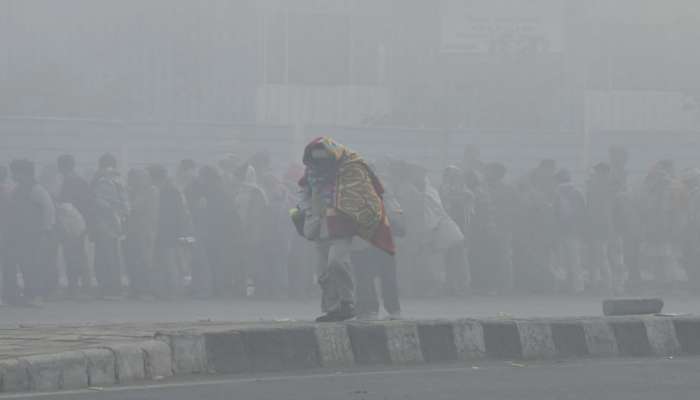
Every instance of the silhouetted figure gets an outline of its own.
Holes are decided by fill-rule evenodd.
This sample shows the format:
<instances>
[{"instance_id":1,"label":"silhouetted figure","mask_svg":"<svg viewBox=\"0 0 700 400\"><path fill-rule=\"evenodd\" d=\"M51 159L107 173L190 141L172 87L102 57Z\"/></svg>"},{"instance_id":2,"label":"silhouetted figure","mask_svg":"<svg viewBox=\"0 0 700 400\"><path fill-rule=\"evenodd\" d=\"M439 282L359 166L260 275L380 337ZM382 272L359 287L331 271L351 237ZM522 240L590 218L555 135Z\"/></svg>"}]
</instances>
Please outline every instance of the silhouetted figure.
<instances>
[{"instance_id":1,"label":"silhouetted figure","mask_svg":"<svg viewBox=\"0 0 700 400\"><path fill-rule=\"evenodd\" d=\"M194 241L191 217L184 196L168 176L167 170L162 165L152 165L148 170L152 183L158 190L158 215L156 227L156 235L154 251L154 275L153 286L155 294L161 298L173 298L182 293L184 278L181 274L181 261L179 247L193 243Z\"/></svg>"},{"instance_id":2,"label":"silhouetted figure","mask_svg":"<svg viewBox=\"0 0 700 400\"><path fill-rule=\"evenodd\" d=\"M639 197L642 233L644 234L642 248L642 268L653 273L657 284L669 286L677 279L676 272L677 263L674 245L680 225L682 193L682 187L675 177L674 163L670 160L663 160L654 165L646 177Z\"/></svg>"},{"instance_id":3,"label":"silhouetted figure","mask_svg":"<svg viewBox=\"0 0 700 400\"><path fill-rule=\"evenodd\" d=\"M267 250L265 246L260 245L268 240L264 236L269 202L265 192L258 183L256 170L250 165L245 165L238 169L236 190L234 202L240 221L240 232L238 245L239 257L234 273L234 291L235 295L243 297L255 295L255 277L261 278L260 267L264 265Z\"/></svg>"},{"instance_id":4,"label":"silhouetted figure","mask_svg":"<svg viewBox=\"0 0 700 400\"><path fill-rule=\"evenodd\" d=\"M287 262L290 245L290 237L287 230L279 228L283 226L288 226L289 210L289 194L285 186L274 176L269 172L261 174L260 184L268 201L266 209L261 219L263 243L268 243L262 255L262 263L256 268L255 279L256 295L263 298L278 299L287 297L289 282L287 272Z\"/></svg>"},{"instance_id":5,"label":"silhouetted figure","mask_svg":"<svg viewBox=\"0 0 700 400\"><path fill-rule=\"evenodd\" d=\"M427 225L427 209L428 197L426 193L427 187L427 171L419 166L407 163L403 161L398 161L391 164L391 173L396 189L395 194L403 210L406 234L398 242L399 250L396 256L402 273L399 277L401 291L405 296L422 297L437 295L443 289L438 286L434 271L425 265L435 265L431 247L433 230Z\"/></svg>"},{"instance_id":6,"label":"silhouetted figure","mask_svg":"<svg viewBox=\"0 0 700 400\"><path fill-rule=\"evenodd\" d=\"M122 273L121 242L124 238L124 224L129 212L128 196L118 170L116 158L110 154L106 154L100 157L98 164L98 170L91 184L96 203L93 225L91 232L95 245L95 272L99 287L100 297L105 298L114 298L122 295Z\"/></svg>"},{"instance_id":7,"label":"silhouetted figure","mask_svg":"<svg viewBox=\"0 0 700 400\"><path fill-rule=\"evenodd\" d=\"M700 287L700 169L692 168L685 171L683 175L683 182L687 190L688 202L688 206L683 228L682 256L681 261L692 287L696 292Z\"/></svg>"},{"instance_id":8,"label":"silhouetted figure","mask_svg":"<svg viewBox=\"0 0 700 400\"><path fill-rule=\"evenodd\" d=\"M557 263L566 276L566 291L570 293L581 293L585 289L582 265L582 249L587 221L587 208L584 194L573 184L570 174L567 170L562 169L556 174L557 188L557 198L555 204L555 208L557 220L557 236L558 240Z\"/></svg>"},{"instance_id":9,"label":"silhouetted figure","mask_svg":"<svg viewBox=\"0 0 700 400\"><path fill-rule=\"evenodd\" d=\"M10 207L13 189L14 188L9 178L9 172L6 166L0 166L0 271L2 271L3 265L6 261L5 253L6 249L5 244L8 232L8 227L10 212ZM0 276L0 305L4 297L2 293L1 274Z\"/></svg>"},{"instance_id":10,"label":"silhouetted figure","mask_svg":"<svg viewBox=\"0 0 700 400\"><path fill-rule=\"evenodd\" d=\"M450 166L444 170L440 190L440 197L446 212L455 223L464 237L468 234L469 225L474 209L474 194L467 188L462 170L455 166ZM445 252L444 260L445 268L445 294L452 296L466 295L470 281L470 268L467 258L466 240L462 240L450 246Z\"/></svg>"},{"instance_id":11,"label":"silhouetted figure","mask_svg":"<svg viewBox=\"0 0 700 400\"><path fill-rule=\"evenodd\" d=\"M588 213L587 217L589 229L588 236L589 254L590 258L589 263L590 280L594 288L608 292L620 293L622 289L624 276L624 267L621 250L621 244L615 231L613 215L616 198L616 187L612 178L610 166L606 163L599 163L593 168L593 172L587 185L587 197Z\"/></svg>"},{"instance_id":12,"label":"silhouetted figure","mask_svg":"<svg viewBox=\"0 0 700 400\"><path fill-rule=\"evenodd\" d=\"M195 223L197 235L196 245L201 245L207 262L193 266L193 284L200 293L208 293L209 289L215 297L229 297L233 295L233 272L239 262L240 253L237 253L239 236L240 221L233 201L234 197L226 185L223 177L215 167L205 166L200 169L197 181Z\"/></svg>"},{"instance_id":13,"label":"silhouetted figure","mask_svg":"<svg viewBox=\"0 0 700 400\"><path fill-rule=\"evenodd\" d=\"M556 286L552 265L552 259L557 245L556 234L557 223L554 203L557 197L555 176L556 170L556 163L551 160L543 160L518 186L518 194L519 204L517 208L514 238L514 257L515 285L517 289L528 292L544 293L552 291Z\"/></svg>"},{"instance_id":14,"label":"silhouetted figure","mask_svg":"<svg viewBox=\"0 0 700 400\"><path fill-rule=\"evenodd\" d=\"M57 161L58 170L63 178L57 201L58 207L59 235L65 261L69 295L76 295L81 282L83 290L90 287L90 269L88 264L87 245L87 231L86 227L94 221L95 205L95 198L88 182L76 173L74 156L69 155L61 155Z\"/></svg>"},{"instance_id":15,"label":"silhouetted figure","mask_svg":"<svg viewBox=\"0 0 700 400\"><path fill-rule=\"evenodd\" d=\"M5 262L3 266L3 294L5 302L12 304L28 303L39 306L55 287L57 280L57 268L56 264L57 248L54 238L55 210L53 201L47 190L38 184L35 178L35 168L33 163L27 160L14 160L10 166L11 174L16 184L8 209L7 234L5 245ZM18 270L22 274L24 285L23 294L19 290L17 278Z\"/></svg>"},{"instance_id":16,"label":"silhouetted figure","mask_svg":"<svg viewBox=\"0 0 700 400\"><path fill-rule=\"evenodd\" d=\"M508 293L514 289L513 250L513 233L516 209L518 205L516 190L505 180L507 173L507 169L502 163L491 163L484 166L485 190L488 203L488 220L486 233L488 237L487 245L488 253L486 257L488 273L491 277L489 285L499 293Z\"/></svg>"},{"instance_id":17,"label":"silhouetted figure","mask_svg":"<svg viewBox=\"0 0 700 400\"><path fill-rule=\"evenodd\" d=\"M149 173L144 169L131 169L128 174L127 181L131 209L126 226L125 255L125 265L129 280L129 295L133 298L145 298L153 295L153 285L154 273L153 268L154 250L158 219L158 190L152 183Z\"/></svg>"}]
</instances>

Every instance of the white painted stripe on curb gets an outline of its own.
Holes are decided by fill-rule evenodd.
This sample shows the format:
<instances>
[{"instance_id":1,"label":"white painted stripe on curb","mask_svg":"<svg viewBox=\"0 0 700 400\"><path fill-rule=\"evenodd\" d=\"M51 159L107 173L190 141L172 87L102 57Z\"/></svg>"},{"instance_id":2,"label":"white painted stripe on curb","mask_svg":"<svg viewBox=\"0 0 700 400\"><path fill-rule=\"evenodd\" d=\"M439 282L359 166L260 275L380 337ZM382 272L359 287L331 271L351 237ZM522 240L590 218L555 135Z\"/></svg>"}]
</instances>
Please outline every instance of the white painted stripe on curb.
<instances>
[{"instance_id":1,"label":"white painted stripe on curb","mask_svg":"<svg viewBox=\"0 0 700 400\"><path fill-rule=\"evenodd\" d=\"M392 365L400 365L425 363L421 349L417 323L401 322L399 323L389 323L385 325L389 354L391 359Z\"/></svg>"},{"instance_id":2,"label":"white painted stripe on curb","mask_svg":"<svg viewBox=\"0 0 700 400\"><path fill-rule=\"evenodd\" d=\"M482 359L486 357L486 353L483 328L480 322L473 320L459 320L452 323L458 360L465 361L478 359Z\"/></svg>"},{"instance_id":3,"label":"white painted stripe on curb","mask_svg":"<svg viewBox=\"0 0 700 400\"><path fill-rule=\"evenodd\" d=\"M350 340L346 325L340 324L320 324L315 329L315 333L319 346L321 367L337 367L352 366L355 362Z\"/></svg>"},{"instance_id":4,"label":"white painted stripe on curb","mask_svg":"<svg viewBox=\"0 0 700 400\"><path fill-rule=\"evenodd\" d=\"M646 328L649 341L653 354L657 356L671 356L681 354L681 347L676 335L676 331L672 319L656 318L651 318L644 321Z\"/></svg>"},{"instance_id":5,"label":"white painted stripe on curb","mask_svg":"<svg viewBox=\"0 0 700 400\"><path fill-rule=\"evenodd\" d=\"M523 359L550 359L555 357L557 353L552 335L551 324L547 322L535 321L517 321L516 323L520 337L523 354Z\"/></svg>"},{"instance_id":6,"label":"white painted stripe on curb","mask_svg":"<svg viewBox=\"0 0 700 400\"><path fill-rule=\"evenodd\" d=\"M98 349L25 357L21 359L0 361L0 379L4 391L51 390L131 382L153 378L206 372L208 364L206 334L187 334L169 333L156 336L157 340L131 344L117 344ZM627 335L635 344L643 339L645 352L658 356L669 356L682 353L673 318L651 317L632 317L625 319L596 318L563 320L533 319L506 321L509 327L517 329L517 335L509 328L503 345L507 346L510 340L519 340L523 359L550 359L557 356L557 345L561 345L561 330L555 332L559 342L555 343L551 324L564 322L582 325L588 352L591 356L614 357L620 355L620 349L629 354ZM377 332L386 333L386 343L374 343L375 347L386 345L389 359L384 355L382 363L389 362L393 365L422 364L426 362L421 345L427 346L445 339L444 328L439 337L425 336L427 343L421 343L417 321L395 321L371 323ZM321 324L314 327L314 336L303 336L307 346L318 346L321 367L349 367L356 364L347 324ZM477 360L486 357L484 330L481 320L458 320L443 322L451 326L454 336L456 359L463 361ZM611 321L634 321L633 331L612 329ZM262 335L256 344L265 347L268 343L268 335ZM284 336L285 327L274 327L290 343L295 336ZM421 334L429 335L429 329ZM299 326L290 327L297 330Z\"/></svg>"}]
</instances>

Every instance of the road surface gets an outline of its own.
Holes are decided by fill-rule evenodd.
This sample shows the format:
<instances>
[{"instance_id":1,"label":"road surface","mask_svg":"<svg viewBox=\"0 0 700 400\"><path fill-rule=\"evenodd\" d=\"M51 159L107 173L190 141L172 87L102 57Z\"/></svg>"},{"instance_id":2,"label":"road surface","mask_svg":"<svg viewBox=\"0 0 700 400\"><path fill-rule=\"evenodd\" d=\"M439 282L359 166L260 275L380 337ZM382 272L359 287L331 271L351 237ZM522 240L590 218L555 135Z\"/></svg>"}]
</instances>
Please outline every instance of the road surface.
<instances>
[{"instance_id":1,"label":"road surface","mask_svg":"<svg viewBox=\"0 0 700 400\"><path fill-rule=\"evenodd\" d=\"M255 377L212 377L159 383L155 385L124 387L56 393L0 396L0 399L83 400L232 400L463 400L467 399L484 400L667 400L697 400L700 396L700 358L681 358L679 359L587 360L562 363L513 364L505 361L470 365L452 365L399 369L369 369L338 372L328 371L291 375L263 375Z\"/></svg>"}]
</instances>

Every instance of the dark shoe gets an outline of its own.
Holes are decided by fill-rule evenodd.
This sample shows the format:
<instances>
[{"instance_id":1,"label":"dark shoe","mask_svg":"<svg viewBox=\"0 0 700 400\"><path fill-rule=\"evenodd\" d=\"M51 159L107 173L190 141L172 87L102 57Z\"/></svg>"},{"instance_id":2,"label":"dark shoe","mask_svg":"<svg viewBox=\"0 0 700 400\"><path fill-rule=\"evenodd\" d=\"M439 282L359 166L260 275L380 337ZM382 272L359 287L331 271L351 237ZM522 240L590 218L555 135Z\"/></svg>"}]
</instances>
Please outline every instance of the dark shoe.
<instances>
[{"instance_id":1,"label":"dark shoe","mask_svg":"<svg viewBox=\"0 0 700 400\"><path fill-rule=\"evenodd\" d=\"M340 308L334 311L328 313L316 319L316 322L322 323L331 322L340 322L344 321L349 320L355 317L355 312L353 304L348 302L342 302Z\"/></svg>"},{"instance_id":2,"label":"dark shoe","mask_svg":"<svg viewBox=\"0 0 700 400\"><path fill-rule=\"evenodd\" d=\"M334 322L335 320L333 316L333 313L328 313L316 318L315 322L320 323Z\"/></svg>"}]
</instances>

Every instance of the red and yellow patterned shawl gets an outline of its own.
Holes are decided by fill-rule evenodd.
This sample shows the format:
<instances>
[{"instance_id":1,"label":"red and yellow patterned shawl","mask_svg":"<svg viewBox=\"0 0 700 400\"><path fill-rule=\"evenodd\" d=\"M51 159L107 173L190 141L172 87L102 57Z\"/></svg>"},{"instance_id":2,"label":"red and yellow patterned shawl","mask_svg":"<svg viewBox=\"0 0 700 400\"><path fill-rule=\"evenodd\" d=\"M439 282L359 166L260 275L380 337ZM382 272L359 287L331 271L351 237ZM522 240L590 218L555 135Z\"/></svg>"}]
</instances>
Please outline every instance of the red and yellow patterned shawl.
<instances>
[{"instance_id":1,"label":"red and yellow patterned shawl","mask_svg":"<svg viewBox=\"0 0 700 400\"><path fill-rule=\"evenodd\" d=\"M359 155L328 137L321 137L312 141L306 148L304 155L304 164L309 165L311 150L315 148L324 148L336 161L337 169L335 207L338 212L350 218L356 226L358 236L390 254L395 254L396 250L390 225L384 206L383 197L384 189L381 183L373 171ZM306 184L303 179L300 183L303 187Z\"/></svg>"}]
</instances>

